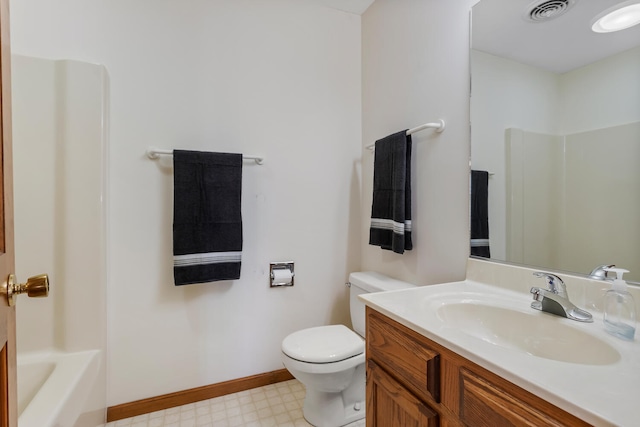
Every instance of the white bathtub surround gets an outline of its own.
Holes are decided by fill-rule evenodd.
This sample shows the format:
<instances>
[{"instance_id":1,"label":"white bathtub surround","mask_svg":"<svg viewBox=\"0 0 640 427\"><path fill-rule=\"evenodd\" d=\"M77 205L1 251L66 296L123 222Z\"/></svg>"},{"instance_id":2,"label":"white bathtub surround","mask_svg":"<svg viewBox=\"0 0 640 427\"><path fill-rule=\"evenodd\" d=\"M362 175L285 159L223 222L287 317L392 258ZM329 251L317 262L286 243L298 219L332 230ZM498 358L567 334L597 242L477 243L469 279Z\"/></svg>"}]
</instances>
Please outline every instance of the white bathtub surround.
<instances>
[{"instance_id":1,"label":"white bathtub surround","mask_svg":"<svg viewBox=\"0 0 640 427\"><path fill-rule=\"evenodd\" d=\"M50 278L50 295L46 298L35 299L21 298L17 303L18 390L25 398L21 400L21 427L73 426L79 414L86 414L76 427L93 426L103 421L106 397L105 358L101 356L106 348L105 186L106 102L106 70L102 66L74 61L58 61L13 55L12 62L16 273L20 281L38 273L48 273ZM43 385L40 393L33 390L36 385ZM34 359L42 360L41 364L32 363ZM45 355L52 356L48 363Z\"/></svg>"},{"instance_id":2,"label":"white bathtub surround","mask_svg":"<svg viewBox=\"0 0 640 427\"><path fill-rule=\"evenodd\" d=\"M603 282L558 273L565 282L570 300L580 308L587 308L594 316L594 323L582 323L535 310L530 307L532 299L529 289L533 286L545 287L542 280L533 276L534 269L517 267L473 259L469 259L467 279L463 281L362 296L367 304L425 336L591 424L601 426L628 426L637 424L636 396L640 393L640 340L629 342L615 338L604 331L601 312L597 310L597 302L601 300ZM525 322L504 341L505 335L495 334L488 338L483 328L489 328L490 318L480 322L480 317L489 315L497 309L499 313L514 312L513 323L520 321ZM467 325L455 324L464 314L452 312L456 304L467 304L463 311L467 313L485 304L495 308L472 317ZM549 343L549 336L536 337L536 325L546 323L556 335ZM509 328L503 315L493 326ZM629 291L640 297L640 288L634 288Z\"/></svg>"},{"instance_id":3,"label":"white bathtub surround","mask_svg":"<svg viewBox=\"0 0 640 427\"><path fill-rule=\"evenodd\" d=\"M82 412L89 397L92 393L100 370L101 358L101 352L97 350L71 353L64 353L56 351L40 352L18 355L18 375L19 379L18 392L19 416L18 422L20 427L44 427L73 426Z\"/></svg>"}]
</instances>

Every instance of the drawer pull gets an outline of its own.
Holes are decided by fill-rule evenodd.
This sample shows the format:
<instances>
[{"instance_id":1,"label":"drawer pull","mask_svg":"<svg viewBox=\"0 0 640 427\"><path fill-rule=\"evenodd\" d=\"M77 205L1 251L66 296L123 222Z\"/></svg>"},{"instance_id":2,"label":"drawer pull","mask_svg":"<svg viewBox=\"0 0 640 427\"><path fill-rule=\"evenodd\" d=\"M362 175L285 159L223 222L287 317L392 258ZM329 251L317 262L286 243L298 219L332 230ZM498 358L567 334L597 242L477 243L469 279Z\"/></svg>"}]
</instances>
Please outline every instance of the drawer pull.
<instances>
[{"instance_id":1,"label":"drawer pull","mask_svg":"<svg viewBox=\"0 0 640 427\"><path fill-rule=\"evenodd\" d=\"M438 354L431 359L427 361L426 378L426 382L427 390L431 395L436 402L440 403L440 355Z\"/></svg>"}]
</instances>

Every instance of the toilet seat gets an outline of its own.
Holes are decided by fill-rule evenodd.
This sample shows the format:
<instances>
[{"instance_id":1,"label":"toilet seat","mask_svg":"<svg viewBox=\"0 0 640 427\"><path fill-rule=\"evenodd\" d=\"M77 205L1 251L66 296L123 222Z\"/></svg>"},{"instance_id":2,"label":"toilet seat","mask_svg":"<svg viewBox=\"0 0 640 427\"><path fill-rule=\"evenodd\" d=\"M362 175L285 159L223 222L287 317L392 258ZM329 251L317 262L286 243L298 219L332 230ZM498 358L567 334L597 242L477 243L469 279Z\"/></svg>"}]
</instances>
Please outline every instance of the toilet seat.
<instances>
[{"instance_id":1,"label":"toilet seat","mask_svg":"<svg viewBox=\"0 0 640 427\"><path fill-rule=\"evenodd\" d=\"M364 353L364 340L358 335L343 325L331 325L305 329L292 333L283 340L282 345L282 350L285 355L290 358L308 364L331 364L352 358L356 356Z\"/></svg>"},{"instance_id":2,"label":"toilet seat","mask_svg":"<svg viewBox=\"0 0 640 427\"><path fill-rule=\"evenodd\" d=\"M360 354L338 362L328 363L312 363L304 362L294 359L283 353L282 354L285 367L309 374L333 374L354 368L361 364L364 364L365 360L365 355L364 352Z\"/></svg>"}]
</instances>

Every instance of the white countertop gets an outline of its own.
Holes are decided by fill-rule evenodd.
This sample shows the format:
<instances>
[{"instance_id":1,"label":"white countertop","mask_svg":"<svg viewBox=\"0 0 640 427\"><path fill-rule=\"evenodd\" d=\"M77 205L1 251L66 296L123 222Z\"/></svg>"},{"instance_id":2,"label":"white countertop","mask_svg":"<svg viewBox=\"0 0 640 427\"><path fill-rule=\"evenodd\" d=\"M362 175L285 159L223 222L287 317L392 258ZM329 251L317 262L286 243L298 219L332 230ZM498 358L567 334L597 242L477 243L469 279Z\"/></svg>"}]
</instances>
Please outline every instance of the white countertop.
<instances>
[{"instance_id":1,"label":"white countertop","mask_svg":"<svg viewBox=\"0 0 640 427\"><path fill-rule=\"evenodd\" d=\"M461 355L475 363L595 426L640 426L640 329L636 334L636 340L631 342L618 339L604 332L601 313L591 311L594 316L594 323L583 323L541 312L530 308L531 294L468 280L456 282L412 288L402 290L359 295L361 299L369 306L417 332ZM604 364L579 364L535 356L517 348L496 344L472 335L458 327L453 327L444 321L437 309L443 305L454 302L471 302L476 297L491 300L491 304L531 315L534 322L558 322L558 329L573 327L607 344L620 355ZM578 352L590 352L586 345L572 350ZM527 330L523 328L521 334L527 334Z\"/></svg>"}]
</instances>

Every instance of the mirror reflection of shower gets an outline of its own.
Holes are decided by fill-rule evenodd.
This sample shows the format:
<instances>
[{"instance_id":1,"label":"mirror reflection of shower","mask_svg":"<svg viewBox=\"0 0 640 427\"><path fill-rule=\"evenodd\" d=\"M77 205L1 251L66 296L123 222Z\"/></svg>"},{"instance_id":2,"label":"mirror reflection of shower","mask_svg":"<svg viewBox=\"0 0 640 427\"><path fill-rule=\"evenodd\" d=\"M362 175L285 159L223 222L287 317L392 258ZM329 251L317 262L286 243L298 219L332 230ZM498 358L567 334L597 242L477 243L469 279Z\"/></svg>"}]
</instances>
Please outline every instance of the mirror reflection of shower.
<instances>
[{"instance_id":1,"label":"mirror reflection of shower","mask_svg":"<svg viewBox=\"0 0 640 427\"><path fill-rule=\"evenodd\" d=\"M506 260L520 264L541 265L558 270L583 271L590 273L598 264L595 260L614 258L618 263L637 273L632 277L640 277L640 260L635 254L640 253L640 221L640 194L638 190L640 171L636 164L640 156L640 122L565 135L554 135L529 132L513 128L506 131L507 162L506 175L508 199L506 221L507 232ZM542 174L539 166L542 162L550 166Z\"/></svg>"},{"instance_id":2,"label":"mirror reflection of shower","mask_svg":"<svg viewBox=\"0 0 640 427\"><path fill-rule=\"evenodd\" d=\"M633 271L628 280L640 282L640 243L637 216L639 207L640 181L628 159L638 159L637 146L622 141L620 132L637 141L640 137L635 130L640 122L640 25L621 31L604 35L593 32L589 23L599 12L620 3L616 0L584 0L573 2L564 13L548 21L537 23L528 22L523 15L531 2L527 0L481 0L472 9L471 95L471 169L493 171L488 190L488 210L490 257L497 260L589 275L593 268L604 263L614 263ZM530 137L524 145L508 145L510 130L519 130Z\"/></svg>"}]
</instances>

